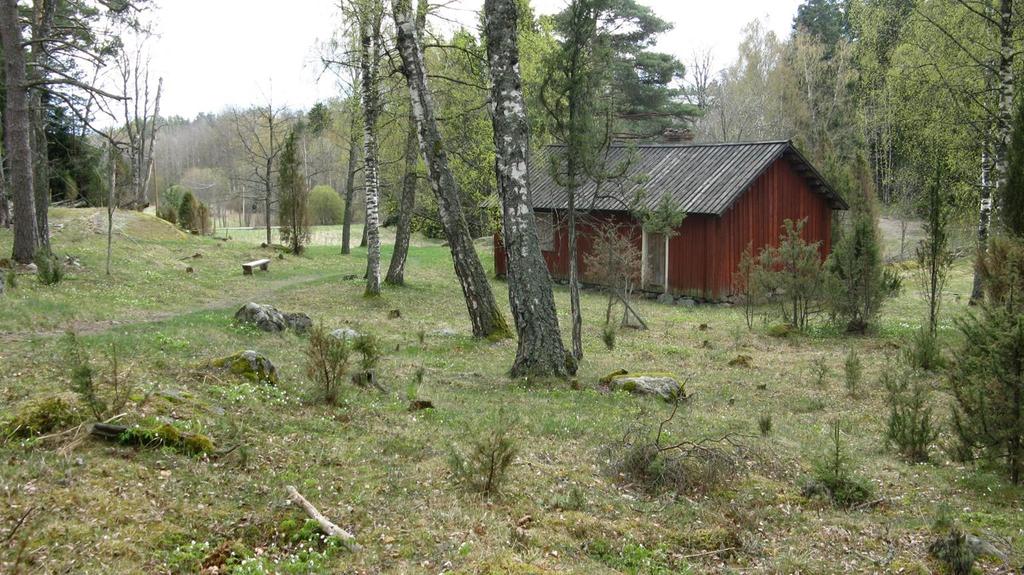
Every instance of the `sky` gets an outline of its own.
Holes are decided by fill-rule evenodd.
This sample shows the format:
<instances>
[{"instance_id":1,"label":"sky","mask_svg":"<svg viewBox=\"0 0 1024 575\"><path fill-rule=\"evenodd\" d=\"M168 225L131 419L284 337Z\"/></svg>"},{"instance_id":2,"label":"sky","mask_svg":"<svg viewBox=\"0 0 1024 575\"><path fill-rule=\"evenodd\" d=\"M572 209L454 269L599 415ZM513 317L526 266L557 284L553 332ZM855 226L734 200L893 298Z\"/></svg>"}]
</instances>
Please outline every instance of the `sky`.
<instances>
[{"instance_id":1,"label":"sky","mask_svg":"<svg viewBox=\"0 0 1024 575\"><path fill-rule=\"evenodd\" d=\"M192 118L203 112L219 112L227 108L263 103L272 98L275 104L301 109L340 93L333 75L321 73L317 45L330 39L341 20L334 0L162 0L153 15L157 36L150 41L152 73L165 78L160 115ZM757 18L782 37L788 34L799 0L637 0L676 26L659 40L658 49L673 54L687 63L696 51L711 50L717 70L734 60L744 25ZM430 24L437 27L450 26L453 19L475 28L482 0L457 0ZM537 13L553 13L565 6L565 0L532 0Z\"/></svg>"}]
</instances>

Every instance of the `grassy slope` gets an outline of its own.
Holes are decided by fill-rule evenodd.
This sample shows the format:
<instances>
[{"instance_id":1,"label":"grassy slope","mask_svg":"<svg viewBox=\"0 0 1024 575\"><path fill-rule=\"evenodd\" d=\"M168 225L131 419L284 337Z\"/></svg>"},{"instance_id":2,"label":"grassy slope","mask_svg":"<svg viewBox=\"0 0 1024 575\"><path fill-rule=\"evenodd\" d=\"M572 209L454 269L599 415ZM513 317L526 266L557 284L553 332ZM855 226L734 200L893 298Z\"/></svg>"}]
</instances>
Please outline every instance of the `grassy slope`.
<instances>
[{"instance_id":1,"label":"grassy slope","mask_svg":"<svg viewBox=\"0 0 1024 575\"><path fill-rule=\"evenodd\" d=\"M10 443L0 446L0 534L6 533L29 507L36 507L12 541L0 544L0 572L23 544L26 572L125 573L193 572L211 548L233 539L260 556L247 567L271 567L286 572L438 572L444 569L475 573L841 572L931 568L926 552L930 524L943 503L975 532L1011 538L1020 565L1023 494L991 474L949 464L908 466L884 450L881 442L886 408L876 377L914 328L923 308L910 291L888 307L877 336L848 340L823 327L806 337L782 340L746 330L739 310L709 306L687 309L640 304L651 331L621 333L615 352L604 352L598 329L604 298L585 293L585 354L576 392L564 384L510 383L503 373L514 357L514 342L474 342L445 247L415 247L408 265L409 288L389 288L379 300L363 299L361 278L366 250L342 258L335 247L312 247L307 256L273 261L270 273L242 278L238 263L268 253L249 244L194 238L168 240L157 222L129 217L116 244L114 278L103 275L104 237L92 231L90 212L65 210L53 213L66 226L54 237L55 250L79 256L85 267L57 287L43 287L23 275L19 288L0 300L0 392L0 420L26 398L66 389L57 333L73 325L96 354L115 342L132 379L147 397L132 416L159 415L208 433L222 446L244 445L227 457L210 462L159 450L138 451L85 440L63 447ZM759 415L773 415L773 436L745 439L759 455L744 478L715 493L676 500L646 497L606 473L606 450L636 418L662 419L669 409L662 403L596 391L596 379L617 367L684 373L694 399L667 427L677 437L699 438L729 432L756 435ZM345 408L312 404L304 373L303 340L291 335L267 335L231 325L231 314L241 303L256 299L289 311L304 311L331 328L346 325L382 336L390 352L379 371L388 393L348 392ZM476 421L502 406L515 415L521 450L506 495L489 502L457 491L446 477L448 450ZM886 503L868 511L843 512L800 497L799 485L837 416L855 428L848 441L860 470L873 480ZM356 533L364 551L354 554L283 539L304 516L285 503L284 484L295 483L324 513ZM242 349L263 350L280 367L283 382L277 389L240 383L195 369L203 360ZM851 346L865 359L865 393L855 401L844 396L842 358ZM405 410L407 385L420 365L427 371L418 395L432 399L438 410L412 415ZM811 384L810 364L823 356L833 369L825 388ZM517 519L533 516L526 542L510 546ZM957 267L950 292L967 292L968 268ZM581 509L558 510L575 487L585 496ZM555 292L563 325L567 325L568 295L563 288ZM750 368L727 366L738 353L752 356ZM0 230L0 254L9 252L11 233ZM447 337L428 334L445 326L463 335ZM947 317L965 309L951 297ZM506 301L505 284L494 282L499 300ZM389 321L387 311L398 308L403 317Z\"/></svg>"}]
</instances>

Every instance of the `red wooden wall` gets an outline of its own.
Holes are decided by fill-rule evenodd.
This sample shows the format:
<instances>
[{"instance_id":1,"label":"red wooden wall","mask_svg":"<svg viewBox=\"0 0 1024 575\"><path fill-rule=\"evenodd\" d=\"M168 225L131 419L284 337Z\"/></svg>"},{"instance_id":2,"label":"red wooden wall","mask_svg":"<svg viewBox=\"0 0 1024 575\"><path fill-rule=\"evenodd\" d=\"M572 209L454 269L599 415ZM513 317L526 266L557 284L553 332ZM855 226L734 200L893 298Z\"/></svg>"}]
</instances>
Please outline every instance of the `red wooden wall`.
<instances>
[{"instance_id":1,"label":"red wooden wall","mask_svg":"<svg viewBox=\"0 0 1024 575\"><path fill-rule=\"evenodd\" d=\"M780 158L762 174L729 210L720 216L689 214L669 243L669 288L671 292L712 300L726 298L731 292L732 275L737 268L742 251L751 243L755 254L766 245L777 245L784 220L807 219L802 235L807 242L821 242L822 258L830 254L831 224L831 209L826 198L812 190L805 179L795 171L789 161ZM637 247L641 244L640 225L626 212L603 212L589 215L577 226L581 276L586 281L587 275L583 256L592 248L590 233L595 225L614 222L620 225L620 233L633 234ZM559 219L555 239L556 251L543 252L551 274L558 279L567 279L569 265L567 231L563 220ZM504 275L506 270L505 255L497 234L495 240L495 266L497 275Z\"/></svg>"}]
</instances>

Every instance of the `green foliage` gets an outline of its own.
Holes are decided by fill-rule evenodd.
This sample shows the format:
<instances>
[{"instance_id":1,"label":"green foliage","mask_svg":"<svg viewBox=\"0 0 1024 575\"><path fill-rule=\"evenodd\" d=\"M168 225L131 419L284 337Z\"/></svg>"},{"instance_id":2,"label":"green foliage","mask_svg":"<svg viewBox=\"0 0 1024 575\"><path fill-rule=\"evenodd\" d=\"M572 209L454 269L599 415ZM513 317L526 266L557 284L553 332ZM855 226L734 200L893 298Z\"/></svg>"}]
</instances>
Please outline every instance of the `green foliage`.
<instances>
[{"instance_id":1,"label":"green foliage","mask_svg":"<svg viewBox=\"0 0 1024 575\"><path fill-rule=\"evenodd\" d=\"M613 351L615 347L617 332L617 328L613 323L609 322L604 324L602 331L602 340L605 346L608 351Z\"/></svg>"},{"instance_id":2,"label":"green foliage","mask_svg":"<svg viewBox=\"0 0 1024 575\"><path fill-rule=\"evenodd\" d=\"M306 368L307 374L313 381L320 399L331 406L337 403L344 379L349 369L351 350L350 345L347 339L334 337L324 328L322 324L318 324L310 330L306 353Z\"/></svg>"},{"instance_id":3,"label":"green foliage","mask_svg":"<svg viewBox=\"0 0 1024 575\"><path fill-rule=\"evenodd\" d=\"M929 461L929 451L939 434L933 423L928 388L908 370L891 367L882 372L880 383L888 392L889 415L886 433L886 443L897 450L904 458L913 463L920 463Z\"/></svg>"},{"instance_id":4,"label":"green foliage","mask_svg":"<svg viewBox=\"0 0 1024 575\"><path fill-rule=\"evenodd\" d=\"M1018 96L1016 115L1010 145L1008 151L1008 173L1003 187L999 192L999 209L997 213L1001 216L1004 228L1012 235L1019 238L1024 236L1024 96Z\"/></svg>"},{"instance_id":5,"label":"green foliage","mask_svg":"<svg viewBox=\"0 0 1024 575\"><path fill-rule=\"evenodd\" d=\"M178 185L174 185L161 192L159 208L157 212L158 217L173 224L177 224L179 220L178 214L184 195L191 192L188 188Z\"/></svg>"},{"instance_id":6,"label":"green foliage","mask_svg":"<svg viewBox=\"0 0 1024 575\"><path fill-rule=\"evenodd\" d=\"M177 216L177 220L178 224L183 230L194 233L199 233L199 227L197 213L199 202L191 191L186 190L182 195L178 205Z\"/></svg>"},{"instance_id":7,"label":"green foliage","mask_svg":"<svg viewBox=\"0 0 1024 575\"><path fill-rule=\"evenodd\" d=\"M642 221L644 230L650 233L663 234L671 238L677 234L676 230L682 223L687 215L680 208L677 202L671 194L663 194L656 208L652 210L645 210L639 213L640 220Z\"/></svg>"},{"instance_id":8,"label":"green foliage","mask_svg":"<svg viewBox=\"0 0 1024 575\"><path fill-rule=\"evenodd\" d=\"M981 265L986 285L986 302L978 314L972 314L957 320L957 326L963 337L959 348L953 353L956 359L948 374L950 386L956 401L953 410L954 428L965 453L979 453L992 461L1002 461L1012 483L1020 483L1024 476L1024 372L1021 368L1024 363L1024 243L1008 240L992 241Z\"/></svg>"},{"instance_id":9,"label":"green foliage","mask_svg":"<svg viewBox=\"0 0 1024 575\"><path fill-rule=\"evenodd\" d=\"M755 280L758 290L763 293L774 294L783 320L800 330L804 330L810 317L819 311L825 294L825 280L818 242L809 245L801 236L806 220L795 222L786 218L783 227L783 233L780 237L778 247L767 246L760 252Z\"/></svg>"},{"instance_id":10,"label":"green foliage","mask_svg":"<svg viewBox=\"0 0 1024 575\"><path fill-rule=\"evenodd\" d=\"M855 349L850 348L846 356L844 362L844 383L849 396L854 397L858 396L863 374L863 366L859 354Z\"/></svg>"},{"instance_id":11,"label":"green foliage","mask_svg":"<svg viewBox=\"0 0 1024 575\"><path fill-rule=\"evenodd\" d=\"M941 172L937 166L935 175L928 188L924 203L925 219L923 229L925 236L919 243L915 250L917 265L917 276L920 289L928 305L928 312L925 327L933 343L937 332L939 312L941 308L942 296L950 268L954 260L949 244L949 215L948 199L943 187L944 183ZM923 353L928 348L921 348ZM921 358L927 359L928 355Z\"/></svg>"},{"instance_id":12,"label":"green foliage","mask_svg":"<svg viewBox=\"0 0 1024 575\"><path fill-rule=\"evenodd\" d=\"M496 416L486 417L467 440L464 450L453 448L449 455L449 467L454 481L465 490L489 496L500 493L507 478L507 473L518 452L517 443L513 435L513 428L517 422L503 410L499 410Z\"/></svg>"},{"instance_id":13,"label":"green foliage","mask_svg":"<svg viewBox=\"0 0 1024 575\"><path fill-rule=\"evenodd\" d=\"M17 274L15 270L11 269L4 272L4 284L7 290L13 290L17 288L18 282L17 278Z\"/></svg>"},{"instance_id":14,"label":"green foliage","mask_svg":"<svg viewBox=\"0 0 1024 575\"><path fill-rule=\"evenodd\" d=\"M88 408L95 421L102 421L111 416L121 413L126 405L133 390L133 386L124 380L123 375L120 371L117 347L113 343L107 356L108 368L105 373L101 373L93 367L90 357L78 338L73 332L68 332L63 339L64 364L69 371L70 385L71 389Z\"/></svg>"},{"instance_id":15,"label":"green foliage","mask_svg":"<svg viewBox=\"0 0 1024 575\"><path fill-rule=\"evenodd\" d=\"M760 432L762 436L766 437L771 434L773 425L772 420L772 414L764 414L759 417L758 422L758 427Z\"/></svg>"},{"instance_id":16,"label":"green foliage","mask_svg":"<svg viewBox=\"0 0 1024 575\"><path fill-rule=\"evenodd\" d=\"M733 294L740 297L745 320L748 330L752 329L757 306L763 303L763 294L759 291L759 287L756 282L756 277L758 269L757 262L752 255L753 245L751 241L744 249L741 255L737 270L732 275L732 290Z\"/></svg>"},{"instance_id":17,"label":"green foliage","mask_svg":"<svg viewBox=\"0 0 1024 575\"><path fill-rule=\"evenodd\" d=\"M215 446L211 438L204 434L184 431L174 424L164 422L154 419L146 419L127 428L117 440L121 443L127 445L136 445L146 448L169 448L187 455L208 455L214 451Z\"/></svg>"},{"instance_id":18,"label":"green foliage","mask_svg":"<svg viewBox=\"0 0 1024 575\"><path fill-rule=\"evenodd\" d=\"M874 490L869 481L855 474L851 468L852 464L849 457L846 453L841 434L841 423L837 421L833 426L831 434L831 446L813 465L813 478L802 488L805 496L821 495L827 497L837 506L847 508L866 502L872 497Z\"/></svg>"},{"instance_id":19,"label":"green foliage","mask_svg":"<svg viewBox=\"0 0 1024 575\"><path fill-rule=\"evenodd\" d=\"M309 221L314 225L335 225L343 223L344 203L340 195L331 187L327 185L318 185L311 190L308 200Z\"/></svg>"},{"instance_id":20,"label":"green foliage","mask_svg":"<svg viewBox=\"0 0 1024 575\"><path fill-rule=\"evenodd\" d=\"M832 311L838 318L846 321L846 330L851 333L864 333L876 316L885 298L894 295L886 289L885 279L881 256L879 234L872 190L863 185L850 198L851 210L848 223L827 262L826 267L829 273L829 299Z\"/></svg>"},{"instance_id":21,"label":"green foliage","mask_svg":"<svg viewBox=\"0 0 1024 575\"><path fill-rule=\"evenodd\" d=\"M309 193L302 170L298 147L298 131L301 127L293 130L289 133L278 161L279 205L279 229L282 241L293 254L301 254L310 239L308 203Z\"/></svg>"},{"instance_id":22,"label":"green foliage","mask_svg":"<svg viewBox=\"0 0 1024 575\"><path fill-rule=\"evenodd\" d=\"M37 250L34 258L34 262L37 268L35 273L40 284L50 286L58 284L63 280L65 273L63 264L58 256L45 247Z\"/></svg>"}]
</instances>

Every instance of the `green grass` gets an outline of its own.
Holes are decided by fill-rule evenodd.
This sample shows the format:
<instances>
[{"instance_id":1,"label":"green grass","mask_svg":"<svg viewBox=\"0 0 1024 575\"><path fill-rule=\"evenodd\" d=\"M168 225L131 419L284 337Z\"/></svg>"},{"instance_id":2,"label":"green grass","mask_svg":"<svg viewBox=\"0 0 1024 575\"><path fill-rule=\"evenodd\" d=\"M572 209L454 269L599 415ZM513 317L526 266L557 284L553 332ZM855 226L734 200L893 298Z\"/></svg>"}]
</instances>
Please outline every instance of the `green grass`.
<instances>
[{"instance_id":1,"label":"green grass","mask_svg":"<svg viewBox=\"0 0 1024 575\"><path fill-rule=\"evenodd\" d=\"M782 339L766 336L768 321L746 330L740 310L715 306L682 308L639 302L650 331L621 331L611 353L600 340L605 298L584 291L584 357L576 391L567 383L510 381L505 374L515 355L515 341L474 341L446 247L422 244L411 251L404 288L387 288L379 299L362 298L365 249L341 257L337 245L312 246L304 256L273 259L269 273L243 277L239 263L273 253L249 239L176 238L147 219L129 215L115 243L113 276L104 275L105 237L91 229L88 210L54 210L54 250L78 256L84 265L58 286L42 287L28 274L0 302L0 422L26 401L68 390L58 336L73 327L97 359L115 343L128 378L138 388L125 422L162 417L184 430L207 434L230 455L206 460L163 449L138 450L70 434L41 442L14 440L0 446L0 538L34 507L14 537L0 544L0 572L11 572L19 548L22 572L129 573L193 573L218 546L230 545L238 554L236 572L555 573L852 572L935 570L927 555L931 522L942 504L951 508L971 532L1011 540L1017 566L1024 551L1020 530L1024 493L993 474L951 464L940 452L934 465L908 465L882 448L886 408L878 376L918 325L924 309L908 277L904 295L887 305L875 335L847 339L819 321L810 333ZM620 367L633 371L665 371L681 374L692 399L665 428L672 437L696 439L737 432L750 449L749 473L713 492L690 498L652 497L608 474L609 450L638 419L655 425L671 413L665 402L602 392L597 379ZM305 374L304 339L293 334L269 335L232 324L232 313L250 299L305 313L332 329L345 326L380 336L388 353L378 371L385 393L347 389L338 408L315 404ZM448 452L478 420L502 407L515 416L520 452L502 497L489 501L459 490L448 477ZM800 487L837 417L851 430L846 447L884 502L867 510L843 511L800 497ZM251 383L198 369L206 360L249 348L268 354L281 372L278 388ZM333 521L354 532L363 549L355 554L320 540L297 508L285 504L287 484L294 484ZM952 274L941 334L948 343L956 338L950 319L964 311L971 269L962 261ZM843 357L852 346L865 364L858 398L847 398L841 378ZM416 396L433 401L437 409L408 413L406 391L420 366L426 371ZM811 366L819 356L832 368L825 387L816 387ZM568 327L568 292L560 286L555 293L563 329ZM933 396L940 419L947 417L948 397L941 391ZM772 414L772 435L759 437L758 417ZM752 357L750 367L728 366L739 353ZM11 232L0 230L0 251L10 252ZM478 243L485 266L493 267L487 241ZM506 285L495 280L496 298L506 307ZM429 334L442 327L456 330L456 337ZM516 531L520 518L531 516L528 528Z\"/></svg>"}]
</instances>

